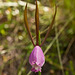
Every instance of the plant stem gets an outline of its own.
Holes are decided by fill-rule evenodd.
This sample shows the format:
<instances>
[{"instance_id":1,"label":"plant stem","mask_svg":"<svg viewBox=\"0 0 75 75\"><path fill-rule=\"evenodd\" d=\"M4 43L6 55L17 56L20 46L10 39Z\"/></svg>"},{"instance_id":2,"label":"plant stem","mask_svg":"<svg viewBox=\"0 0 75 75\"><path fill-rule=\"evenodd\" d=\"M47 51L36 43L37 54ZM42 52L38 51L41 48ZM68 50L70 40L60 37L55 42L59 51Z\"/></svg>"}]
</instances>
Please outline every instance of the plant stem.
<instances>
[{"instance_id":1,"label":"plant stem","mask_svg":"<svg viewBox=\"0 0 75 75\"><path fill-rule=\"evenodd\" d=\"M41 72L39 70L38 75L41 75Z\"/></svg>"},{"instance_id":2,"label":"plant stem","mask_svg":"<svg viewBox=\"0 0 75 75\"><path fill-rule=\"evenodd\" d=\"M39 31L39 37L38 35L39 39L39 42L38 42L40 46L41 42L40 33ZM39 70L38 75L41 75L41 72Z\"/></svg>"}]
</instances>

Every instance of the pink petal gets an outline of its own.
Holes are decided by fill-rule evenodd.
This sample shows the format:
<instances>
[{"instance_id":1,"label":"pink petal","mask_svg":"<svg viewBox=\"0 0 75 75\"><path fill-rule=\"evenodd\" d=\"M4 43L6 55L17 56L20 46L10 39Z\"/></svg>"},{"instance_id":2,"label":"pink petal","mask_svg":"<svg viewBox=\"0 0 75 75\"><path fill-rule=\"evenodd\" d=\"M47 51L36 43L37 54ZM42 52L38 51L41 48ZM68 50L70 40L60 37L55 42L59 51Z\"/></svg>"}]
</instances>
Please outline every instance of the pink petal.
<instances>
[{"instance_id":1,"label":"pink petal","mask_svg":"<svg viewBox=\"0 0 75 75\"><path fill-rule=\"evenodd\" d=\"M35 46L35 47L31 53L29 59L29 63L32 65L36 64L37 65L42 67L45 62L45 58L42 50L39 46Z\"/></svg>"}]
</instances>

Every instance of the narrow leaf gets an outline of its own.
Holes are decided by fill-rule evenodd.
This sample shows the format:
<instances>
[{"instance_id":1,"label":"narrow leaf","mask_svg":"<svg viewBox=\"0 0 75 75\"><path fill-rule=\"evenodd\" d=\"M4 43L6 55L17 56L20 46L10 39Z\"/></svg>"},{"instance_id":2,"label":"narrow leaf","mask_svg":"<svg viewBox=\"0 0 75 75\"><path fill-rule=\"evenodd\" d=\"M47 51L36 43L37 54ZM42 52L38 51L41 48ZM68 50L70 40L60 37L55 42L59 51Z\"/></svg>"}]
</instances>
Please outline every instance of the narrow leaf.
<instances>
[{"instance_id":1,"label":"narrow leaf","mask_svg":"<svg viewBox=\"0 0 75 75\"><path fill-rule=\"evenodd\" d=\"M49 27L49 28L45 37L43 41L40 46L42 46L46 40L51 30L55 20L57 10L57 6L55 6L55 13L52 21L50 26Z\"/></svg>"},{"instance_id":2,"label":"narrow leaf","mask_svg":"<svg viewBox=\"0 0 75 75\"><path fill-rule=\"evenodd\" d=\"M34 46L35 46L35 45L33 41L31 33L28 25L27 16L27 3L25 9L24 14L24 18L25 26L27 30L32 42Z\"/></svg>"}]
</instances>

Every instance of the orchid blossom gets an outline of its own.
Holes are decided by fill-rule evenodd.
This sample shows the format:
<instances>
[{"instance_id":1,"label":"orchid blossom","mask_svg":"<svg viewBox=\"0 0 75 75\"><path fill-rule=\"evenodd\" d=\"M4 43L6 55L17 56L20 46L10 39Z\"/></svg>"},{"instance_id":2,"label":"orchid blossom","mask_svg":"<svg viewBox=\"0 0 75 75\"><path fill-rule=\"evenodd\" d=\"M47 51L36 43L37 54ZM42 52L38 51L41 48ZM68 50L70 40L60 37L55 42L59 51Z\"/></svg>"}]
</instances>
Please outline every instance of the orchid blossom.
<instances>
[{"instance_id":1,"label":"orchid blossom","mask_svg":"<svg viewBox=\"0 0 75 75\"><path fill-rule=\"evenodd\" d=\"M31 53L29 57L29 63L30 63L32 67L31 71L36 72L40 71L41 73L41 67L44 65L45 61L45 57L41 48L44 43L46 40L48 36L48 35L50 32L54 23L57 10L57 6L55 6L55 13L53 17L53 19L50 26L49 27L49 28L45 37L40 46L39 43L39 14L38 7L37 0L36 1L36 6L35 17L36 31L36 44L34 44L34 42L29 28L27 18L27 3L26 5L24 13L24 16L25 26L27 30L32 42L34 46L34 48Z\"/></svg>"}]
</instances>

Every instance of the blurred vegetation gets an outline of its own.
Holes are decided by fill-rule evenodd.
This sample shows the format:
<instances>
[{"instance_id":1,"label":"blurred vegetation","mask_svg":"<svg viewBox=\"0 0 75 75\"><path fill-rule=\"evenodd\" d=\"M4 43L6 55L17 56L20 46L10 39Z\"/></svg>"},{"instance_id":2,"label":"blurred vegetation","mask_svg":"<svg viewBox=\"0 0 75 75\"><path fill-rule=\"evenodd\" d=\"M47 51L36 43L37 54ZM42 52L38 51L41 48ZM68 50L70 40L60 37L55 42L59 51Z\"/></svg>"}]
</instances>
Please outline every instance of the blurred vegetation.
<instances>
[{"instance_id":1,"label":"blurred vegetation","mask_svg":"<svg viewBox=\"0 0 75 75\"><path fill-rule=\"evenodd\" d=\"M40 19L39 17L40 23L40 28L39 26L41 37L41 41L43 40L50 24L52 20L54 12L54 8L55 2L58 6L58 10L56 18L55 24L50 34L45 43L42 47L43 50L45 55L46 60L45 64L42 69L42 75L70 75L75 75L75 0L39 0L39 13ZM21 0L23 1L17 0L0 0L0 75L28 75L26 74L30 71L31 67L28 61L29 55L33 49L33 46L31 42L27 32L24 26L24 10L25 6L23 3L27 2L28 4L28 20L30 29L34 39L34 41L36 41L35 36L35 10L33 6L35 6L35 0ZM59 55L61 56L61 60L63 68L62 70L62 68L59 59ZM58 49L59 47L60 54L58 54ZM33 73L29 74L31 75L35 74ZM16 4L11 4L12 3L16 2L14 3ZM63 69L64 73L64 74L62 72ZM12 5L10 7L9 4ZM4 4L5 2L6 4ZM57 34L57 38L56 36ZM58 44L57 42L58 40Z\"/></svg>"}]
</instances>

